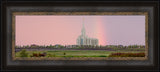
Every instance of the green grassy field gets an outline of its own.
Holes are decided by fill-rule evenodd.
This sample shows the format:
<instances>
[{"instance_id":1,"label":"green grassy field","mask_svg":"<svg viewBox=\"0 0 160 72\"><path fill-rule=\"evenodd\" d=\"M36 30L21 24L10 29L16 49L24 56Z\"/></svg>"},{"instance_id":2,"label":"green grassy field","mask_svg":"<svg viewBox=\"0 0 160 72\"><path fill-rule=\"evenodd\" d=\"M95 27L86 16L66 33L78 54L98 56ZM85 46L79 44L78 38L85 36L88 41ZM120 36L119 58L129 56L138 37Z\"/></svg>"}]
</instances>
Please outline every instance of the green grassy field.
<instances>
[{"instance_id":1,"label":"green grassy field","mask_svg":"<svg viewBox=\"0 0 160 72\"><path fill-rule=\"evenodd\" d=\"M28 53L28 57L32 57L30 56L34 53L41 53L45 52L48 54L44 57L107 57L112 53L120 53L118 52L125 53L136 53L145 52L143 51L109 51L95 50L57 50L55 51L25 51ZM20 57L20 52L16 52L16 57Z\"/></svg>"}]
</instances>

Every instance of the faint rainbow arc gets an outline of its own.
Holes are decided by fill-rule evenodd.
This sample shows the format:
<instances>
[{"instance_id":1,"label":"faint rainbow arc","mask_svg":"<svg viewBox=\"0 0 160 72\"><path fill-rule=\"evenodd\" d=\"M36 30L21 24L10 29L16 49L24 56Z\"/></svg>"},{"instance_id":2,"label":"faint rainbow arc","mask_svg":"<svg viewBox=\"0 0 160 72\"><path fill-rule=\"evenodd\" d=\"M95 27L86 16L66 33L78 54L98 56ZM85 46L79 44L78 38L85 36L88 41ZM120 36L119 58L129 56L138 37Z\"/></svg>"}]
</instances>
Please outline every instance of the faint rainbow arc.
<instances>
[{"instance_id":1,"label":"faint rainbow arc","mask_svg":"<svg viewBox=\"0 0 160 72\"><path fill-rule=\"evenodd\" d=\"M106 44L107 40L106 36L105 32L106 34L104 23L103 25L103 20L100 18L96 18L95 22L96 24L95 25L96 37L97 37L99 41L99 45L107 45L107 42Z\"/></svg>"}]
</instances>

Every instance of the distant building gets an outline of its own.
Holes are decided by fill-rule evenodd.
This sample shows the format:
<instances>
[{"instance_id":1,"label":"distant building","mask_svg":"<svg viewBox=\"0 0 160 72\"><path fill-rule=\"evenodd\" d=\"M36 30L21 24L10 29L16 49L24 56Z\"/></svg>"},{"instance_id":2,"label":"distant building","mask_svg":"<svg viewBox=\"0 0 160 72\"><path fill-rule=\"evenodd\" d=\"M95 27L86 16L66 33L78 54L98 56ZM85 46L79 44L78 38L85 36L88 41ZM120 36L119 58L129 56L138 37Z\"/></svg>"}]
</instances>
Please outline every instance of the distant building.
<instances>
[{"instance_id":1,"label":"distant building","mask_svg":"<svg viewBox=\"0 0 160 72\"><path fill-rule=\"evenodd\" d=\"M72 48L78 47L78 45L72 45Z\"/></svg>"},{"instance_id":2,"label":"distant building","mask_svg":"<svg viewBox=\"0 0 160 72\"><path fill-rule=\"evenodd\" d=\"M69 45L65 46L65 48L75 48L79 46L77 45Z\"/></svg>"},{"instance_id":3,"label":"distant building","mask_svg":"<svg viewBox=\"0 0 160 72\"><path fill-rule=\"evenodd\" d=\"M98 45L98 39L94 38L89 38L85 33L85 28L83 23L83 27L81 31L81 35L79 37L78 35L77 41L77 45L94 45L94 46Z\"/></svg>"},{"instance_id":4,"label":"distant building","mask_svg":"<svg viewBox=\"0 0 160 72\"><path fill-rule=\"evenodd\" d=\"M56 44L55 47L57 48L62 45L59 44Z\"/></svg>"},{"instance_id":5,"label":"distant building","mask_svg":"<svg viewBox=\"0 0 160 72\"><path fill-rule=\"evenodd\" d=\"M67 45L66 48L72 48L72 45Z\"/></svg>"}]
</instances>

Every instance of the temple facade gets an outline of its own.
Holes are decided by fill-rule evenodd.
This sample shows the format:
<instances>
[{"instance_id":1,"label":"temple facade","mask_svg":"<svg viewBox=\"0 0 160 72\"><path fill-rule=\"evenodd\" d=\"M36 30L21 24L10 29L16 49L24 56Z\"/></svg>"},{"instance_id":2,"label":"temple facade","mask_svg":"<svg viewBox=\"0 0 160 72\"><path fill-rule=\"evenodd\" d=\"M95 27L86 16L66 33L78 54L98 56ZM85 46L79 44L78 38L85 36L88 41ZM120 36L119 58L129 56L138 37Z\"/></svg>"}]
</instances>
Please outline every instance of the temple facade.
<instances>
[{"instance_id":1,"label":"temple facade","mask_svg":"<svg viewBox=\"0 0 160 72\"><path fill-rule=\"evenodd\" d=\"M81 32L81 34L82 35L78 36L77 41L77 45L93 45L91 46L95 45L94 46L98 45L98 39L94 38L91 38L87 36L85 31L84 22L83 25Z\"/></svg>"}]
</instances>

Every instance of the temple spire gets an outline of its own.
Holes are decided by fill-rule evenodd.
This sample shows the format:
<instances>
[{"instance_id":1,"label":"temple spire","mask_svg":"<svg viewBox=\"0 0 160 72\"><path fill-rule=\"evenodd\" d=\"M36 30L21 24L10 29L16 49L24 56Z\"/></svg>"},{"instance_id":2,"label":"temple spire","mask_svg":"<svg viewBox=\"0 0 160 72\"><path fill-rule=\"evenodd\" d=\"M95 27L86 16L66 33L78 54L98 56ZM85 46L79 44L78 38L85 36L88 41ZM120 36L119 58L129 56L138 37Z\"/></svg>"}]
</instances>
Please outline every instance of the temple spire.
<instances>
[{"instance_id":1,"label":"temple spire","mask_svg":"<svg viewBox=\"0 0 160 72\"><path fill-rule=\"evenodd\" d=\"M83 18L83 22L82 31L81 31L83 36L85 36L85 32L84 21L84 16Z\"/></svg>"},{"instance_id":2,"label":"temple spire","mask_svg":"<svg viewBox=\"0 0 160 72\"><path fill-rule=\"evenodd\" d=\"M83 29L84 27L84 16L83 18Z\"/></svg>"}]
</instances>

